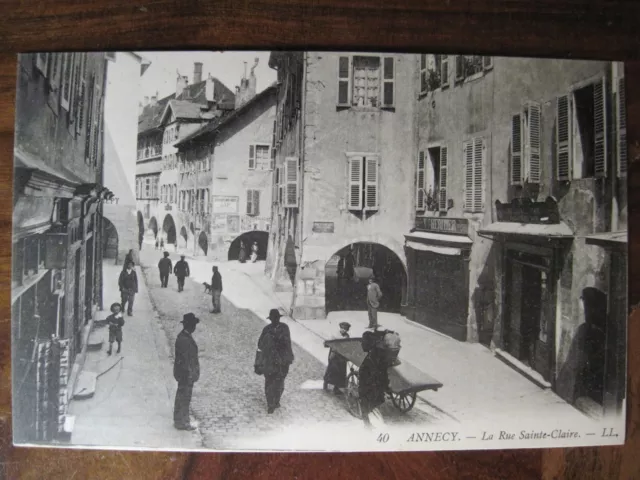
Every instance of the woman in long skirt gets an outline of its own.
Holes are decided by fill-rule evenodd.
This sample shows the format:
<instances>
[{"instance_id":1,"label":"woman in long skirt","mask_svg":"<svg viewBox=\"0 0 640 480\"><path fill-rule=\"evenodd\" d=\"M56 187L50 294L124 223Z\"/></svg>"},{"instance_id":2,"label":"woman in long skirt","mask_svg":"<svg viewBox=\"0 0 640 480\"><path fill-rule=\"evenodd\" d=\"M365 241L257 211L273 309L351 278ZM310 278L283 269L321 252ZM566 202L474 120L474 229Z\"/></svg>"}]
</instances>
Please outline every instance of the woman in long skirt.
<instances>
[{"instance_id":1,"label":"woman in long skirt","mask_svg":"<svg viewBox=\"0 0 640 480\"><path fill-rule=\"evenodd\" d=\"M333 390L336 395L341 393L340 389L346 387L347 369L347 360L339 354L331 349L329 353L328 364L324 377L323 389L328 391L328 384L335 386ZM349 334L350 324L347 322L342 322L339 324L340 330L340 335L333 338L349 338Z\"/></svg>"}]
</instances>

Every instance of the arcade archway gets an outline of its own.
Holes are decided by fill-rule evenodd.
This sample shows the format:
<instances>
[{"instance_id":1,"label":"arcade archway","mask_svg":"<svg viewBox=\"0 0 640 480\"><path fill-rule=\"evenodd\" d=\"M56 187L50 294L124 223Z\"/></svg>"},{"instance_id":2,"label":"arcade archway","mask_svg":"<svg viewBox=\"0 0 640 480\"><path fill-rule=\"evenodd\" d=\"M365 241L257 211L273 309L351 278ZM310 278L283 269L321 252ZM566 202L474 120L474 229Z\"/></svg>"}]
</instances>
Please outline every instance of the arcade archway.
<instances>
[{"instance_id":1,"label":"arcade archway","mask_svg":"<svg viewBox=\"0 0 640 480\"><path fill-rule=\"evenodd\" d=\"M149 222L149 231L150 229L153 233L154 239L157 238L158 230L159 230L158 225L158 223L155 217L151 217L150 221Z\"/></svg>"},{"instance_id":2,"label":"arcade archway","mask_svg":"<svg viewBox=\"0 0 640 480\"><path fill-rule=\"evenodd\" d=\"M391 249L378 243L358 242L344 247L336 252L327 262L325 266L325 304L327 313L332 311L351 310L367 310L367 289L368 279L373 275L376 279L383 294L378 311L400 313L402 300L406 294L407 274L401 259Z\"/></svg>"},{"instance_id":3,"label":"arcade archway","mask_svg":"<svg viewBox=\"0 0 640 480\"><path fill-rule=\"evenodd\" d=\"M119 239L117 230L111 221L110 221L105 217L103 217L103 221L102 250L103 254L102 255L104 259L112 259L115 261L117 260L118 252Z\"/></svg>"},{"instance_id":4,"label":"arcade archway","mask_svg":"<svg viewBox=\"0 0 640 480\"><path fill-rule=\"evenodd\" d=\"M166 237L165 243L170 244L176 244L176 230L175 223L173 217L168 213L163 220L163 227L162 227L164 234Z\"/></svg>"},{"instance_id":5,"label":"arcade archway","mask_svg":"<svg viewBox=\"0 0 640 480\"><path fill-rule=\"evenodd\" d=\"M205 232L201 232L198 237L198 245L204 255L206 256L208 251L208 238Z\"/></svg>"},{"instance_id":6,"label":"arcade archway","mask_svg":"<svg viewBox=\"0 0 640 480\"><path fill-rule=\"evenodd\" d=\"M240 234L231 244L228 251L228 260L238 260L240 251L241 244L243 244L245 249L246 257L248 259L251 253L251 247L255 241L258 246L258 260L266 260L268 243L269 237L268 232L255 230Z\"/></svg>"}]
</instances>

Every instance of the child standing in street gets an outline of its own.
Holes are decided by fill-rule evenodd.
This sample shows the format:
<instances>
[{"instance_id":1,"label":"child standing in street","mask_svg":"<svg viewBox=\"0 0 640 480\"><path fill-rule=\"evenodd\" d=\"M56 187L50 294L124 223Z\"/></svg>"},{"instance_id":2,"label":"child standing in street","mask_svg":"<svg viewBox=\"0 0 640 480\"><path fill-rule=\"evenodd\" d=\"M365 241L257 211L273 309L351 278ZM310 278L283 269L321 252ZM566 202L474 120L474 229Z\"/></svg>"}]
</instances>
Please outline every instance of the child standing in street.
<instances>
[{"instance_id":1,"label":"child standing in street","mask_svg":"<svg viewBox=\"0 0 640 480\"><path fill-rule=\"evenodd\" d=\"M112 346L114 341L116 341L118 345L117 352L115 353L120 353L122 340L122 328L125 322L122 313L121 305L118 303L113 303L110 309L112 314L108 316L106 320L109 328L109 348L107 352L108 356L112 354Z\"/></svg>"}]
</instances>

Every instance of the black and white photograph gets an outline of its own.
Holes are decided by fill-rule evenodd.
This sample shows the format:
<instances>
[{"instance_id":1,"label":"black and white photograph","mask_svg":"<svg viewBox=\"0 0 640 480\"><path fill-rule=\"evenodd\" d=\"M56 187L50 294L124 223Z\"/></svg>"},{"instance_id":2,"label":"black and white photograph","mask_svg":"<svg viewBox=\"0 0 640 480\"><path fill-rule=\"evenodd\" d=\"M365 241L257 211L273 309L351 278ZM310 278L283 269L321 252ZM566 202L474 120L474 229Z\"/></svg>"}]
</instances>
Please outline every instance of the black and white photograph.
<instances>
[{"instance_id":1,"label":"black and white photograph","mask_svg":"<svg viewBox=\"0 0 640 480\"><path fill-rule=\"evenodd\" d=\"M19 54L15 122L11 295L13 444L45 447L193 451L399 451L516 449L624 444L625 436L627 340L627 153L624 64L610 61L417 53L258 51L43 52Z\"/></svg>"}]
</instances>

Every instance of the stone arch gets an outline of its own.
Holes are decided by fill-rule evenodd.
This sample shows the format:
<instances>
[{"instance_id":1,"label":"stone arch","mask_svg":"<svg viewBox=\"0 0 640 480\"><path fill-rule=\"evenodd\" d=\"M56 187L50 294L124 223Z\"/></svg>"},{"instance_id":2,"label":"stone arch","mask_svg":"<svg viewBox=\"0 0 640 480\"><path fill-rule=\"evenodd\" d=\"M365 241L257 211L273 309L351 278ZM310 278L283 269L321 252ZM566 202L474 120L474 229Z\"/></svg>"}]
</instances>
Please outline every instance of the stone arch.
<instances>
[{"instance_id":1,"label":"stone arch","mask_svg":"<svg viewBox=\"0 0 640 480\"><path fill-rule=\"evenodd\" d=\"M203 231L201 231L198 237L198 246L200 249L203 255L207 256L209 246L208 243L208 239L207 234Z\"/></svg>"},{"instance_id":2,"label":"stone arch","mask_svg":"<svg viewBox=\"0 0 640 480\"><path fill-rule=\"evenodd\" d=\"M112 259L117 262L119 242L119 236L116 228L110 220L103 216L103 221L102 250L103 254L102 255L104 259Z\"/></svg>"},{"instance_id":3,"label":"stone arch","mask_svg":"<svg viewBox=\"0 0 640 480\"><path fill-rule=\"evenodd\" d=\"M181 226L180 233L179 244L182 248L186 248L187 247L188 239L188 234L187 230L185 226Z\"/></svg>"},{"instance_id":4,"label":"stone arch","mask_svg":"<svg viewBox=\"0 0 640 480\"><path fill-rule=\"evenodd\" d=\"M363 240L346 243L333 251L326 260L324 268L325 282L325 304L326 312L341 310L366 310L366 297L368 278L373 274L376 278L383 293L379 311L400 313L402 305L406 303L408 275L404 253L400 254L393 248L393 244L378 242L369 237ZM350 252L354 265L354 276L350 277L345 264ZM340 258L344 259L341 263Z\"/></svg>"},{"instance_id":5,"label":"stone arch","mask_svg":"<svg viewBox=\"0 0 640 480\"><path fill-rule=\"evenodd\" d=\"M251 230L243 233L237 236L231 243L228 250L228 260L238 260L239 256L241 241L244 245L246 255L248 259L251 252L251 246L254 242L258 242L258 260L266 260L269 237L268 232L260 230Z\"/></svg>"},{"instance_id":6,"label":"stone arch","mask_svg":"<svg viewBox=\"0 0 640 480\"><path fill-rule=\"evenodd\" d=\"M157 219L155 217L151 217L150 221L149 219L149 224L148 229L152 231L153 233L154 239L157 238L158 230L159 230L158 225Z\"/></svg>"},{"instance_id":7,"label":"stone arch","mask_svg":"<svg viewBox=\"0 0 640 480\"><path fill-rule=\"evenodd\" d=\"M175 244L177 239L176 238L176 229L175 222L173 218L170 214L167 214L163 221L163 225L162 229L166 238L166 244Z\"/></svg>"}]
</instances>

